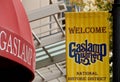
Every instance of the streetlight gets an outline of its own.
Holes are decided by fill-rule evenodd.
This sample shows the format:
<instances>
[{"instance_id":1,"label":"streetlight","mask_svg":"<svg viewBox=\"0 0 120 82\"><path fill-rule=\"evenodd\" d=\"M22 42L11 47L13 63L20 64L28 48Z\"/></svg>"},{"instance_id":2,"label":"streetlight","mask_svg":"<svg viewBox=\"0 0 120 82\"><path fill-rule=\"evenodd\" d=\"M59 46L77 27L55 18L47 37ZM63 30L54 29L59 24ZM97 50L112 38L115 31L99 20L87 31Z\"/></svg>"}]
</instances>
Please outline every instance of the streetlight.
<instances>
[{"instance_id":1,"label":"streetlight","mask_svg":"<svg viewBox=\"0 0 120 82\"><path fill-rule=\"evenodd\" d=\"M112 11L113 17L113 55L114 53L113 58L113 81L116 82L120 82L120 0L114 0L113 9L113 13Z\"/></svg>"}]
</instances>

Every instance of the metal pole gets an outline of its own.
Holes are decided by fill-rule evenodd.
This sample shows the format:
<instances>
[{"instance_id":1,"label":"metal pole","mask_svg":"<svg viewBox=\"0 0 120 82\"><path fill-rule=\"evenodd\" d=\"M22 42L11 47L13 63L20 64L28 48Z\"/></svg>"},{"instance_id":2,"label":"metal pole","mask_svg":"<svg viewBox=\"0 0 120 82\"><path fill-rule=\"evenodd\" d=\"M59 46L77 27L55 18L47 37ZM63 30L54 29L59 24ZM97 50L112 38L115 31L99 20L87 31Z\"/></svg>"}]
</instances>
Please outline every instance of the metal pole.
<instances>
[{"instance_id":1,"label":"metal pole","mask_svg":"<svg viewBox=\"0 0 120 82\"><path fill-rule=\"evenodd\" d=\"M52 57L44 46L42 47L45 52L49 57L52 62L54 61Z\"/></svg>"},{"instance_id":2,"label":"metal pole","mask_svg":"<svg viewBox=\"0 0 120 82\"><path fill-rule=\"evenodd\" d=\"M64 37L65 35L65 33L62 27L59 23L59 21L54 14L53 16L57 24L61 31L63 35ZM52 4L53 3L52 0L50 0L50 2L48 3Z\"/></svg>"},{"instance_id":3,"label":"metal pole","mask_svg":"<svg viewBox=\"0 0 120 82\"><path fill-rule=\"evenodd\" d=\"M113 9L112 13L113 17L113 82L120 82L120 0L114 0Z\"/></svg>"}]
</instances>

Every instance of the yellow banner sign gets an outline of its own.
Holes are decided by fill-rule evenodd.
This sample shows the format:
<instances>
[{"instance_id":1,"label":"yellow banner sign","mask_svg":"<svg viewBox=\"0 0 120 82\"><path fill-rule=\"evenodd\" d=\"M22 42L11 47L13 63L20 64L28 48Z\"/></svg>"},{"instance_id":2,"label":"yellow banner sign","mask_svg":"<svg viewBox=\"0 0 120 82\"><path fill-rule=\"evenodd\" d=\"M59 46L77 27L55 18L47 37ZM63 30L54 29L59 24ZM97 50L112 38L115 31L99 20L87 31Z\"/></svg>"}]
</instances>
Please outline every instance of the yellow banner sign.
<instances>
[{"instance_id":1,"label":"yellow banner sign","mask_svg":"<svg viewBox=\"0 0 120 82\"><path fill-rule=\"evenodd\" d=\"M109 44L109 27L108 29L109 24L108 19L109 13L107 12L77 12L79 13L73 12L67 12L65 16L66 18L66 51L67 69L67 82L109 82Z\"/></svg>"}]
</instances>

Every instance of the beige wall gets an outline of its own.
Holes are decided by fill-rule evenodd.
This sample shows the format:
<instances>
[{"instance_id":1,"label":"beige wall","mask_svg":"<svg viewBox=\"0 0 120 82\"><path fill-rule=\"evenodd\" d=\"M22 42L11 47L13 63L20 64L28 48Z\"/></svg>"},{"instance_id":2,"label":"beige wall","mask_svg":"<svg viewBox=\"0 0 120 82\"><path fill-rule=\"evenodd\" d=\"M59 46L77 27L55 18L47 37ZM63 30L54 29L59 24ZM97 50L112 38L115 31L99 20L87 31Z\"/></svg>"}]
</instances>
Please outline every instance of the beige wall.
<instances>
[{"instance_id":1,"label":"beige wall","mask_svg":"<svg viewBox=\"0 0 120 82\"><path fill-rule=\"evenodd\" d=\"M22 2L24 6L27 11L33 10L39 8L46 6L49 4L49 0L22 0Z\"/></svg>"},{"instance_id":2,"label":"beige wall","mask_svg":"<svg viewBox=\"0 0 120 82\"><path fill-rule=\"evenodd\" d=\"M37 9L43 8L44 7L50 5L49 2L49 0L22 0L22 2L26 11L27 12ZM50 33L50 32L46 32L46 30L47 31L50 30L50 25L46 25L48 26L39 27L41 28L33 29L33 30L37 35L38 36L40 37L45 36L50 34ZM45 24L49 22L50 22L50 17L46 17L48 18L44 18L34 22L30 23L31 28L38 27L41 25ZM51 24L52 29L57 28L58 28L57 24L55 23L53 24ZM58 1L56 0L52 0L53 3L56 3ZM53 31L51 33L55 33L56 32L60 30L55 30ZM53 17L52 20L53 21L54 21ZM43 32L45 32L46 33L43 34Z\"/></svg>"},{"instance_id":3,"label":"beige wall","mask_svg":"<svg viewBox=\"0 0 120 82\"><path fill-rule=\"evenodd\" d=\"M48 5L49 5L49 0L22 0L23 5L26 11L27 12L40 8L44 7ZM49 17L43 19L30 23L31 28L38 27L42 24L47 23L45 22L49 22ZM33 29L35 33L39 36L44 36L40 33L42 33L48 30L49 28L49 26L45 26L41 27L39 29L37 28L38 29ZM47 33L45 34L43 35L45 35L49 34Z\"/></svg>"}]
</instances>

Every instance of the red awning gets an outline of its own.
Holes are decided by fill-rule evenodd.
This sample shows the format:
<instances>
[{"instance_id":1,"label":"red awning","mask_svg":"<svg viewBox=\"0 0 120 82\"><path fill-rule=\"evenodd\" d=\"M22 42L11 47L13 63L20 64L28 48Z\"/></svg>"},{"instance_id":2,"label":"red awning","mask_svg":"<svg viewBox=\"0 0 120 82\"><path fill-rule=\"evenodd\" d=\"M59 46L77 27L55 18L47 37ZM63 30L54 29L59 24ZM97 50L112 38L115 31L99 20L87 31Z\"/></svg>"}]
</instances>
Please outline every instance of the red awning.
<instances>
[{"instance_id":1,"label":"red awning","mask_svg":"<svg viewBox=\"0 0 120 82\"><path fill-rule=\"evenodd\" d=\"M11 76L9 76L10 80L12 80L12 75L12 72L14 77L19 78L20 75L20 78L24 80L25 79L30 81L34 78L35 62L35 52L33 40L31 31L29 23L24 9L20 1L21 0L0 0L0 77L2 73L11 73L11 74L7 74L5 75L11 75ZM6 78L6 79L8 78L4 77ZM17 80L16 82L18 82ZM7 71L9 72L6 72ZM4 78L3 76L2 77Z\"/></svg>"}]
</instances>

